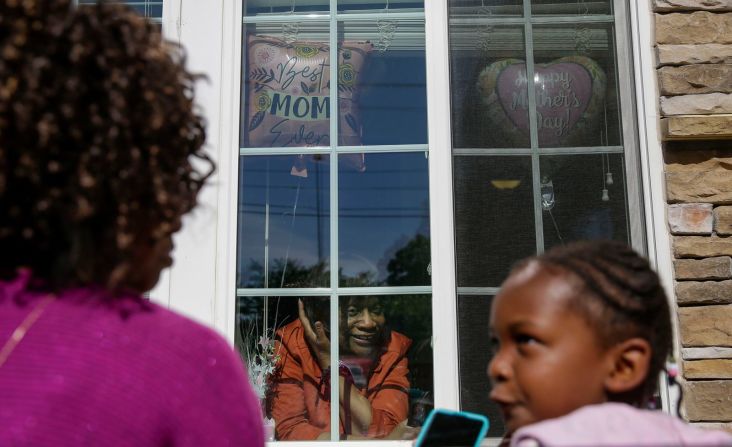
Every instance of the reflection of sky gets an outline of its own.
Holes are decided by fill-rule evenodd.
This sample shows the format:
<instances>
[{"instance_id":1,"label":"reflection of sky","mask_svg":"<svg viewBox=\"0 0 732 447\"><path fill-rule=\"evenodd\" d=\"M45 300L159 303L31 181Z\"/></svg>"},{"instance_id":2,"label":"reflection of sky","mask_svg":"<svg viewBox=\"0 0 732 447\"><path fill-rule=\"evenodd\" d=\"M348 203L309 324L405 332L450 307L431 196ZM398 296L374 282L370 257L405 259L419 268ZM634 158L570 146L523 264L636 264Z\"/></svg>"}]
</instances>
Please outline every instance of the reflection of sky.
<instances>
[{"instance_id":1,"label":"reflection of sky","mask_svg":"<svg viewBox=\"0 0 732 447\"><path fill-rule=\"evenodd\" d=\"M240 165L240 188L238 226L238 254L239 286L246 284L253 272L249 268L252 260L261 266L265 264L265 231L269 231L269 265L271 270L276 260L296 261L301 267L312 267L320 261L329 264L330 248L329 156L324 156L316 163L311 155L298 162L295 155L284 156L245 156ZM339 222L340 267L345 275L352 276L365 271L371 272L380 280L386 279L388 260L418 233L429 236L427 159L420 153L365 154L365 172L357 170L359 154L340 155ZM425 74L424 51L391 51L384 52L373 51L361 72L359 101L364 145L399 144L423 144L427 142ZM307 168L307 178L291 175L293 165ZM270 278L269 287L279 287L280 278ZM269 203L269 225L265 223L265 203ZM330 284L312 284L312 286L326 286Z\"/></svg>"},{"instance_id":2,"label":"reflection of sky","mask_svg":"<svg viewBox=\"0 0 732 447\"><path fill-rule=\"evenodd\" d=\"M400 144L427 144L426 87L426 78L425 57L423 51L396 51L388 50L383 53L376 51L371 53L362 71L359 81L361 92L359 99L363 129L362 144L367 145Z\"/></svg>"},{"instance_id":3,"label":"reflection of sky","mask_svg":"<svg viewBox=\"0 0 732 447\"><path fill-rule=\"evenodd\" d=\"M312 156L305 157L304 165L295 155L283 156L265 156L242 157L240 165L239 229L238 244L238 263L241 279L245 284L249 276L250 261L254 261L263 266L265 262L265 233L269 231L269 263L271 268L275 260L287 259L298 262L302 267L312 267L319 259L327 263L330 251L329 232L329 156L321 156L321 161L314 161ZM307 168L307 177L292 175L292 168ZM269 204L269 229L266 224L266 204ZM270 286L280 286L270 282Z\"/></svg>"},{"instance_id":4,"label":"reflection of sky","mask_svg":"<svg viewBox=\"0 0 732 447\"><path fill-rule=\"evenodd\" d=\"M342 265L344 274L352 275L377 266L379 280L386 277L386 265L395 252L419 233L429 236L428 178L427 173L427 160L423 153L400 153L396 154L366 154L366 172L359 172L351 168L347 161L341 160L339 174L339 206L340 254L344 261Z\"/></svg>"},{"instance_id":5,"label":"reflection of sky","mask_svg":"<svg viewBox=\"0 0 732 447\"><path fill-rule=\"evenodd\" d=\"M341 156L339 174L339 237L341 266L344 274L350 276L369 270L381 279L385 279L388 260L417 234L429 235L429 221L427 160L423 152L415 153L365 154L365 171L361 173L353 162L359 156L349 155ZM322 161L314 162L312 156L306 157L307 178L292 176L291 171L298 156L242 157L240 189L238 262L242 285L252 272L248 271L251 260L264 266L265 212L265 204L269 201L269 263L271 268L275 260L288 259L310 268L320 259L327 262L330 254L329 211L329 174L328 157L324 156ZM270 278L270 286L279 286L279 278ZM320 195L316 186L318 169L320 178Z\"/></svg>"}]
</instances>

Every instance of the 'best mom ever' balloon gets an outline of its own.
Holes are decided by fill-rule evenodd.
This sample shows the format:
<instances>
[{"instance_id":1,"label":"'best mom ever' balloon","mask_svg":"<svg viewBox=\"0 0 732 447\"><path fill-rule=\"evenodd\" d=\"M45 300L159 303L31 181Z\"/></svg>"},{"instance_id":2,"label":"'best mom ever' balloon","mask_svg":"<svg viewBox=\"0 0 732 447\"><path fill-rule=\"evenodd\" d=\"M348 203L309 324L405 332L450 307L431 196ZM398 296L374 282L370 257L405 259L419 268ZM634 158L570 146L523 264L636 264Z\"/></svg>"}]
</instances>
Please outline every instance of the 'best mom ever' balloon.
<instances>
[{"instance_id":1,"label":"'best mom ever' balloon","mask_svg":"<svg viewBox=\"0 0 732 447\"><path fill-rule=\"evenodd\" d=\"M567 56L545 64L536 64L535 69L534 84L536 95L538 140L541 147L595 146L600 144L598 130L606 89L606 76L597 63L585 56ZM505 59L493 63L481 71L477 84L478 90L490 131L496 142L509 141L514 146L526 141L530 131L528 116L528 83L525 62L517 59Z\"/></svg>"}]
</instances>

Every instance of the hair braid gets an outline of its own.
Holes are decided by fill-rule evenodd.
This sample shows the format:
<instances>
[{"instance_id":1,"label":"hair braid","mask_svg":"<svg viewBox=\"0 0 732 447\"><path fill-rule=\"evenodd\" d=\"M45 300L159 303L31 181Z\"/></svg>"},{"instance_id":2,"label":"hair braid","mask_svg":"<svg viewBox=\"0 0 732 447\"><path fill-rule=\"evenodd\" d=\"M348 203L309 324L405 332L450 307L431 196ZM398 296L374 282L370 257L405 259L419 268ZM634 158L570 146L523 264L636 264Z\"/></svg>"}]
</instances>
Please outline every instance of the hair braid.
<instances>
[{"instance_id":1,"label":"hair braid","mask_svg":"<svg viewBox=\"0 0 732 447\"><path fill-rule=\"evenodd\" d=\"M575 274L589 293L578 293L573 303L590 319L592 326L598 328L600 339L610 344L632 337L642 337L648 341L652 349L648 376L644 385L641 400L648 399L655 389L658 373L662 370L671 347L671 324L668 300L657 275L650 267L648 262L627 245L612 241L586 241L553 248L537 258L538 262L558 267ZM588 302L587 297L595 297Z\"/></svg>"}]
</instances>

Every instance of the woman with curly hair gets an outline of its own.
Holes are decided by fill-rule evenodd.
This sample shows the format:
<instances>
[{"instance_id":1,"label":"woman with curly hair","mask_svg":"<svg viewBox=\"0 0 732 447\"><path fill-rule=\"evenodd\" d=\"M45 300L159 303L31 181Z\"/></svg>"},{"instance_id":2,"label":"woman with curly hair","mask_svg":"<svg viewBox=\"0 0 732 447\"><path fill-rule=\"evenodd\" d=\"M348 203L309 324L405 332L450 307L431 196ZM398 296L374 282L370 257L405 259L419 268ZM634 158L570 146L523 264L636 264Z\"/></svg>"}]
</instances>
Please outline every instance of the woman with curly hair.
<instances>
[{"instance_id":1,"label":"woman with curly hair","mask_svg":"<svg viewBox=\"0 0 732 447\"><path fill-rule=\"evenodd\" d=\"M213 332L140 297L156 283L162 269L171 264L172 236L180 227L181 217L195 207L198 193L213 170L213 164L202 149L205 137L204 124L193 103L194 76L185 71L182 51L163 40L157 28L125 7L105 4L77 9L66 0L0 0L0 283L0 445L25 446L131 445L138 446L263 445L259 405L248 385L242 363L227 342Z\"/></svg>"}]
</instances>

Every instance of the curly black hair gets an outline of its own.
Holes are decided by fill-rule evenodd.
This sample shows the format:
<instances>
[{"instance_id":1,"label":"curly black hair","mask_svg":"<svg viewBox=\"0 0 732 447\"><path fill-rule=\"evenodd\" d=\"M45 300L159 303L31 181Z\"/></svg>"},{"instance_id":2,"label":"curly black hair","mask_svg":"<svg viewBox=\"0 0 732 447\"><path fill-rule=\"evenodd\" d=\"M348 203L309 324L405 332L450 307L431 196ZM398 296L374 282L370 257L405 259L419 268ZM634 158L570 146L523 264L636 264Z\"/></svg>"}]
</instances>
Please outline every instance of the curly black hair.
<instances>
[{"instance_id":1,"label":"curly black hair","mask_svg":"<svg viewBox=\"0 0 732 447\"><path fill-rule=\"evenodd\" d=\"M126 288L136 273L139 244L152 246L178 229L181 216L195 207L198 193L215 167L202 149L205 139L204 121L193 102L194 85L199 77L186 71L184 52L177 46L163 40L159 29L126 6L103 3L76 9L69 0L0 0L0 254L0 280L14 277L20 267L31 269L35 286L52 291L74 286L97 284L114 291Z\"/></svg>"},{"instance_id":2,"label":"curly black hair","mask_svg":"<svg viewBox=\"0 0 732 447\"><path fill-rule=\"evenodd\" d=\"M671 348L672 332L669 302L657 274L651 268L647 260L625 244L613 241L581 241L562 246L557 246L538 256L524 261L516 269L521 268L534 260L541 265L557 267L574 275L581 283L582 288L569 303L598 331L598 340L607 347L632 337L639 337L648 341L652 350L648 375L642 387L627 397L636 405L644 405L654 392L657 385L658 374L663 370Z\"/></svg>"}]
</instances>

